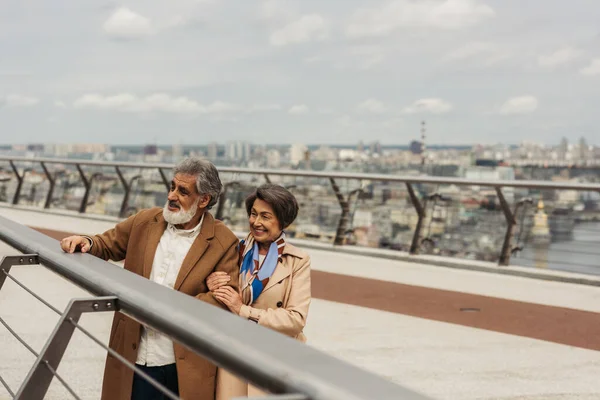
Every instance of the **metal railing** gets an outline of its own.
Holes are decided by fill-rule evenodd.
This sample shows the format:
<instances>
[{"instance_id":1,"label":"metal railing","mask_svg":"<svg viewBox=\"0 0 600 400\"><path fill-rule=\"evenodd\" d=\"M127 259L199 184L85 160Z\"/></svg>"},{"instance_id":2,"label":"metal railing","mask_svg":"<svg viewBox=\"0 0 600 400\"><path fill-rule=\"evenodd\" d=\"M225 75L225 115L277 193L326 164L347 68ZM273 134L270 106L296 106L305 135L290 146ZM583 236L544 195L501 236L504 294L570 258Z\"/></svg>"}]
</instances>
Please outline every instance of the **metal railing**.
<instances>
[{"instance_id":1,"label":"metal railing","mask_svg":"<svg viewBox=\"0 0 600 400\"><path fill-rule=\"evenodd\" d=\"M425 397L271 330L249 322L230 313L186 295L170 289L88 254L67 254L62 251L57 241L32 229L0 217L0 239L25 255L5 257L0 265L0 290L7 277L14 281L62 317L40 353L34 350L0 318L3 324L37 359L18 391L13 391L0 376L0 381L15 399L37 400L43 398L55 376L75 398L79 398L73 388L56 372L74 330L79 330L132 369L137 368L100 341L78 323L81 314L87 312L119 311L146 325L158 330L200 355L270 393L269 399L321 400L426 399ZM63 313L59 311L20 282L10 272L12 266L41 264L92 294L92 298L72 300ZM161 385L149 379L162 390L167 391ZM177 399L173 394L168 393L168 398Z\"/></svg>"},{"instance_id":2,"label":"metal railing","mask_svg":"<svg viewBox=\"0 0 600 400\"><path fill-rule=\"evenodd\" d=\"M437 254L462 256L496 262L503 266L510 265L511 257L539 239L531 228L535 218L534 212L537 200L554 201L548 191L576 192L580 198L585 193L600 194L600 184L545 181L485 180L422 176L401 176L376 174L260 169L221 167L220 171L224 184L224 191L216 209L216 217L231 225L237 224L244 230L244 213L240 195L247 193L259 183L275 181L291 188L303 204L297 227L290 227L294 236L312 237L329 242L337 246L359 243L356 237L370 225L378 227L382 221L393 226L370 247L388 247L406 251L410 254ZM25 183L39 165L43 172L38 174L37 185L31 184L29 203L46 209L65 207L84 213L89 212L89 207L99 204L108 191L113 191L113 202L121 202L114 210L93 211L123 218L139 209L163 204L169 185L169 178L164 171L172 169L173 164L120 162L106 162L66 159L14 157L1 156L0 161L10 165L5 174L14 191L10 200L3 182L5 201L19 204L22 200ZM409 221L392 222L385 215L376 221L357 223L358 216L363 209L379 207L382 203L389 209L383 211L411 214ZM485 233L492 244L472 250L469 242L479 239ZM482 220L486 226L477 226L467 239L463 233L472 231L472 221L463 222L469 218ZM459 187L465 193L463 197L445 193L442 188ZM461 202L470 196L477 199L476 209L463 207ZM301 224L317 226L316 231L303 231ZM41 184L48 185L44 197L36 188ZM600 211L585 215L600 221ZM58 181L62 182L62 197L56 195ZM377 191L382 192L382 201L374 200ZM600 210L600 201L596 198L591 203ZM595 263L587 265L584 261L583 267L598 268ZM388 197L395 201L394 205L387 207ZM394 237L405 237L410 230L411 238L399 239ZM591 230L600 234L600 228L593 226ZM593 250L572 250L584 254ZM82 188L77 195L73 192L76 187ZM475 217L464 216L469 213L476 213ZM447 219L455 219L454 223L449 225ZM403 192L389 196L384 193ZM442 247L449 241L448 249ZM435 216L441 213L446 217Z\"/></svg>"}]
</instances>

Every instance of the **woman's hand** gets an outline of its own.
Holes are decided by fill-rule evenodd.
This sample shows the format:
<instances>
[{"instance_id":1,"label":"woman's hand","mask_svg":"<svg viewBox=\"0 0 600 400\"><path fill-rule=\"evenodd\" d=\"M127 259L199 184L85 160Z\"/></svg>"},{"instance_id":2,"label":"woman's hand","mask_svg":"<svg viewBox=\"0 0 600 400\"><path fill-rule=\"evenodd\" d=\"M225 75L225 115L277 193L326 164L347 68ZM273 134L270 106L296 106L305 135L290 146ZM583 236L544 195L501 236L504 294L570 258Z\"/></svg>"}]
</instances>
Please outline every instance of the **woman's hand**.
<instances>
[{"instance_id":1,"label":"woman's hand","mask_svg":"<svg viewBox=\"0 0 600 400\"><path fill-rule=\"evenodd\" d=\"M213 291L213 294L216 299L224 304L234 313L239 315L242 305L243 305L241 297L239 293L235 291L232 287L228 286L223 286Z\"/></svg>"},{"instance_id":2,"label":"woman's hand","mask_svg":"<svg viewBox=\"0 0 600 400\"><path fill-rule=\"evenodd\" d=\"M226 272L221 271L212 272L208 277L206 281L209 291L213 292L217 289L226 285L227 285L231 278Z\"/></svg>"}]
</instances>

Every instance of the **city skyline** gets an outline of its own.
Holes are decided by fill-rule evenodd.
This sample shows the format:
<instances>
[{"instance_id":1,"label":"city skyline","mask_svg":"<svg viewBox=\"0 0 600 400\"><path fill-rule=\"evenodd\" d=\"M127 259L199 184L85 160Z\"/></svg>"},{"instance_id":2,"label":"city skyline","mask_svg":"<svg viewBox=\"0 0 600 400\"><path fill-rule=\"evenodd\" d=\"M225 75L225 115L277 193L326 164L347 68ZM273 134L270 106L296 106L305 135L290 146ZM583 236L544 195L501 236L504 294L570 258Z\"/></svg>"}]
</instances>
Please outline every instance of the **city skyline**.
<instances>
[{"instance_id":1,"label":"city skyline","mask_svg":"<svg viewBox=\"0 0 600 400\"><path fill-rule=\"evenodd\" d=\"M155 144L207 144L218 138L220 142L243 140L264 144L305 142L327 145L377 141L384 145L406 145L419 138L420 122L427 120L427 145L516 144L524 140L556 145L565 136L573 143L583 136L591 144L598 143L600 122L594 106L600 95L596 89L600 76L599 30L600 4L590 0L579 0L569 3L553 0L526 7L516 1L485 0L369 1L350 0L329 2L272 0L256 2L174 0L168 3L136 0L121 4L103 0L84 3L62 0L49 4L12 2L2 5L0 32L11 41L0 42L4 57L0 65L0 142L8 144L53 142L108 143L118 145Z\"/></svg>"}]
</instances>

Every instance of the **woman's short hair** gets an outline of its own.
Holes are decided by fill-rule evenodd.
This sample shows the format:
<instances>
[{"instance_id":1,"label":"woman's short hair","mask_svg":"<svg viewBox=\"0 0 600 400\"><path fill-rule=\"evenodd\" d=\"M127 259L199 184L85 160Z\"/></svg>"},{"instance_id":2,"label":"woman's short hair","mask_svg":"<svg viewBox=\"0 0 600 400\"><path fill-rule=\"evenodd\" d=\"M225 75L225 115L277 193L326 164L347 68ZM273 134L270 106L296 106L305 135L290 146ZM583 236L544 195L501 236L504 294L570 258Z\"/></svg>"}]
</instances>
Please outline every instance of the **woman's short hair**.
<instances>
[{"instance_id":1,"label":"woman's short hair","mask_svg":"<svg viewBox=\"0 0 600 400\"><path fill-rule=\"evenodd\" d=\"M294 195L287 189L279 185L267 183L260 186L251 194L246 198L245 203L248 216L250 216L255 200L259 199L266 202L272 207L277 218L280 224L280 229L285 229L294 222L297 216L299 208L298 203Z\"/></svg>"}]
</instances>

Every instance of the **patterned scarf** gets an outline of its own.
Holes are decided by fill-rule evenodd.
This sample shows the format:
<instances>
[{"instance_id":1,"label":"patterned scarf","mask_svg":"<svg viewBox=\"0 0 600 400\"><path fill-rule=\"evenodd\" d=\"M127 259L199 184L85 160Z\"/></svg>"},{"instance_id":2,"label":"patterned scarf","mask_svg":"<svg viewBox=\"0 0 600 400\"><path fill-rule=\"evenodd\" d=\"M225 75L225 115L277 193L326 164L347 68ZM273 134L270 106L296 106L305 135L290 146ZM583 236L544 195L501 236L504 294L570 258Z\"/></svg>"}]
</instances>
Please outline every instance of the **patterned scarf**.
<instances>
[{"instance_id":1,"label":"patterned scarf","mask_svg":"<svg viewBox=\"0 0 600 400\"><path fill-rule=\"evenodd\" d=\"M278 239L272 243L266 256L261 264L259 260L259 253L258 244L250 233L246 239L240 242L240 285L243 303L247 305L254 303L265 287L276 268L281 255L285 246L285 234L282 232Z\"/></svg>"}]
</instances>

